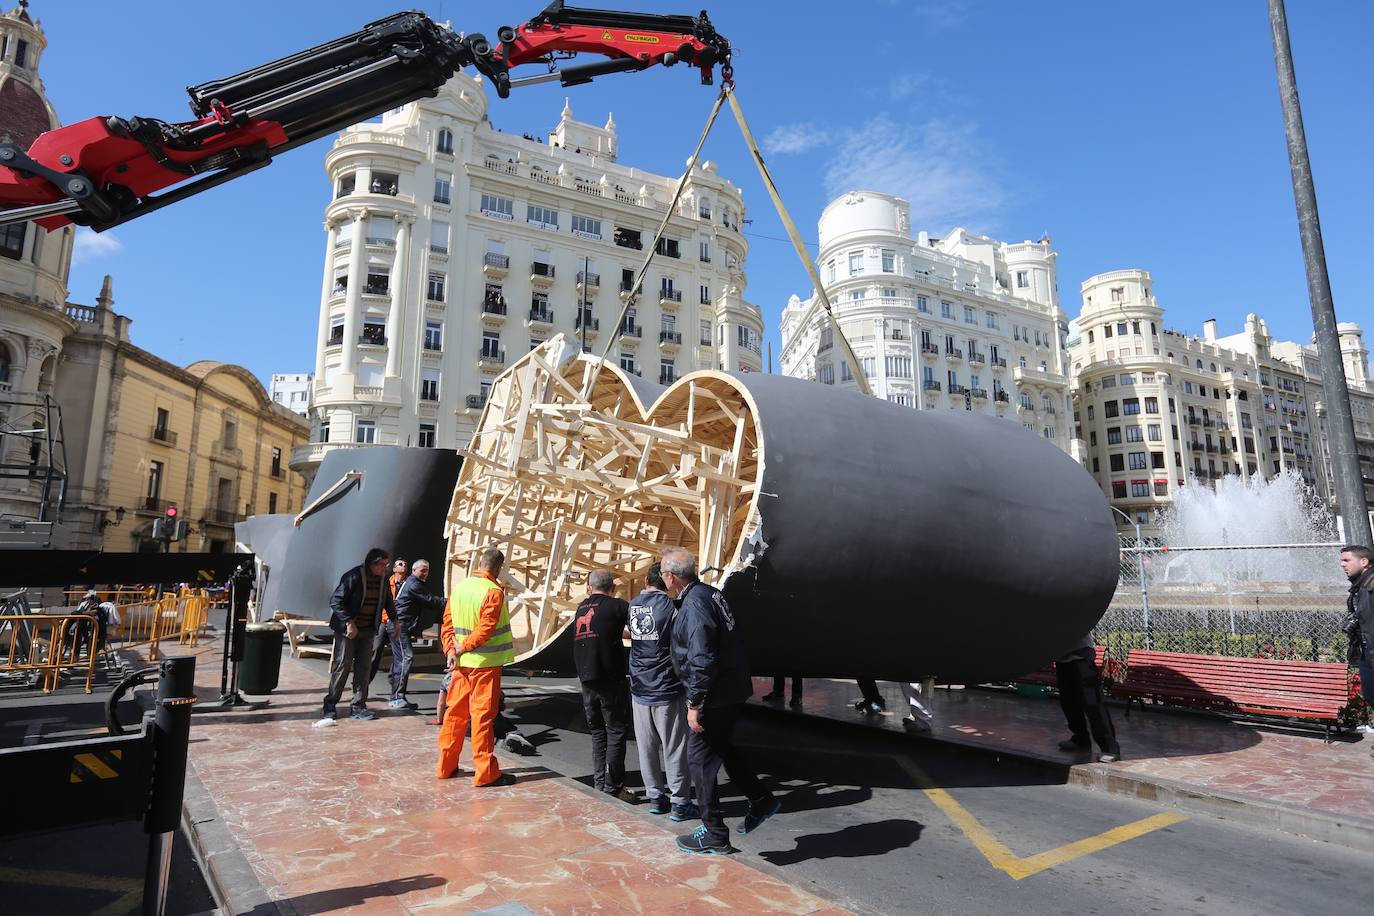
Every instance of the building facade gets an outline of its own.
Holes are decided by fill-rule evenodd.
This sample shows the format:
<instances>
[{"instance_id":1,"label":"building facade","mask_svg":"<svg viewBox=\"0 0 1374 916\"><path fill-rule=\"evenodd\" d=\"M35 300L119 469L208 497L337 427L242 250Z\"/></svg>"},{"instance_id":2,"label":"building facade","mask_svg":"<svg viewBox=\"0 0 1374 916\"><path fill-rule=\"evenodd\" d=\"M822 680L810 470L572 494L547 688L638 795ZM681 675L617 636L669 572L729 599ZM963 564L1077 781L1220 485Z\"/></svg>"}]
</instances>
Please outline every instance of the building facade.
<instances>
[{"instance_id":1,"label":"building facade","mask_svg":"<svg viewBox=\"0 0 1374 916\"><path fill-rule=\"evenodd\" d=\"M93 307L69 302L67 287L75 230L70 226L49 232L29 222L0 227L0 518L8 527L41 520L54 523L49 541L55 547L120 551L150 549L151 522L174 504L193 529L173 550L229 549L233 544L233 522L249 513L298 511L304 496L304 480L286 470L291 448L307 440L306 420L272 403L262 385L244 368L203 361L181 369L135 346L129 338L129 319L115 312L110 278ZM47 39L22 5L0 17L0 139L28 147L39 134L59 124L45 97L36 69Z\"/></svg>"},{"instance_id":2,"label":"building facade","mask_svg":"<svg viewBox=\"0 0 1374 916\"><path fill-rule=\"evenodd\" d=\"M567 105L547 142L500 132L490 124L481 80L459 73L440 93L343 132L324 161L336 195L324 214L327 233L311 417L313 442L295 452L291 465L310 475L328 449L380 444L457 448L468 443L494 377L522 354L557 332L600 353L617 320L628 288L670 200L677 180L619 164L614 120L600 127L574 120ZM622 367L666 383L695 368L761 369L762 317L743 297L747 245L740 231L744 204L739 190L707 162L694 167L637 299L609 353Z\"/></svg>"},{"instance_id":3,"label":"building facade","mask_svg":"<svg viewBox=\"0 0 1374 916\"><path fill-rule=\"evenodd\" d=\"M1178 489L1193 480L1208 484L1227 475L1268 478L1291 470L1334 506L1320 373L1315 345L1273 340L1263 319L1250 313L1241 333L1218 338L1215 320L1205 321L1202 335L1194 336L1166 328L1148 271L1120 270L1091 277L1082 284L1083 305L1069 343L1077 445L1082 459L1115 507L1153 532L1161 510L1172 504ZM1358 325L1342 323L1339 332L1368 497L1374 497L1374 390L1368 378L1368 354Z\"/></svg>"},{"instance_id":4,"label":"building facade","mask_svg":"<svg viewBox=\"0 0 1374 916\"><path fill-rule=\"evenodd\" d=\"M908 202L890 195L866 191L846 194L827 205L819 220L819 270L837 318L874 395L913 409L949 409L986 412L1017 421L1067 451L1070 446L1064 340L1068 329L1057 304L1056 255L1049 240L1009 244L957 229L945 239L932 239L925 231L912 238ZM841 386L854 386L853 369L838 355L829 321L813 300L793 296L782 314L780 367L783 374Z\"/></svg>"},{"instance_id":5,"label":"building facade","mask_svg":"<svg viewBox=\"0 0 1374 916\"><path fill-rule=\"evenodd\" d=\"M272 401L302 416L308 416L313 379L313 373L288 373L284 374L272 374L268 391Z\"/></svg>"}]
</instances>

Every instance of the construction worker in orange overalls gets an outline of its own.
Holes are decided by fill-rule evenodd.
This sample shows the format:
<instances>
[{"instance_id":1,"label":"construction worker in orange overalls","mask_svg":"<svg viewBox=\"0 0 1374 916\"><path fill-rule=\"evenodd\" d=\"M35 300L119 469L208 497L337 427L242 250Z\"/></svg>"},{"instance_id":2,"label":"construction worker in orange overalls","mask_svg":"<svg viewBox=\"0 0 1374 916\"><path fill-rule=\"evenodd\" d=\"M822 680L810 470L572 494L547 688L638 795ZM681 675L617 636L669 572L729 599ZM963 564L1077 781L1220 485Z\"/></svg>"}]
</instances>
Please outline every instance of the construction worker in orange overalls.
<instances>
[{"instance_id":1,"label":"construction worker in orange overalls","mask_svg":"<svg viewBox=\"0 0 1374 916\"><path fill-rule=\"evenodd\" d=\"M471 719L475 787L510 786L516 781L512 774L503 774L494 753L494 723L499 711L501 668L515 660L508 606L498 578L504 565L504 555L498 548L489 548L481 554L475 574L452 586L448 604L456 645L446 645L447 667L453 674L438 742L439 754L435 775L442 780L456 775L466 729Z\"/></svg>"}]
</instances>

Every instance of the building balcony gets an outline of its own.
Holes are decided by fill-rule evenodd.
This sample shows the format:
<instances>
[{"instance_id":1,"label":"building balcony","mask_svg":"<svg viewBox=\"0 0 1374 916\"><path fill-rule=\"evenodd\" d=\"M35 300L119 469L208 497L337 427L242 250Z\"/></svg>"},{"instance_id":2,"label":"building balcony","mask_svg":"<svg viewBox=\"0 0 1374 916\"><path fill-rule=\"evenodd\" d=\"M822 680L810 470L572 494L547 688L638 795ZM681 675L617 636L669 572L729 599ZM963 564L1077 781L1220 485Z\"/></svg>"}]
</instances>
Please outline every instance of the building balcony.
<instances>
[{"instance_id":1,"label":"building balcony","mask_svg":"<svg viewBox=\"0 0 1374 916\"><path fill-rule=\"evenodd\" d=\"M1048 414L1053 415L1057 413L1057 408L1052 405L1043 405L1043 411Z\"/></svg>"},{"instance_id":2,"label":"building balcony","mask_svg":"<svg viewBox=\"0 0 1374 916\"><path fill-rule=\"evenodd\" d=\"M134 511L141 514L164 515L168 509L174 505L173 501L164 499L158 496L146 496L138 499L134 507Z\"/></svg>"},{"instance_id":3,"label":"building balcony","mask_svg":"<svg viewBox=\"0 0 1374 916\"><path fill-rule=\"evenodd\" d=\"M990 361L994 370L1005 370L1007 367L1007 362L1005 358L995 357Z\"/></svg>"},{"instance_id":4,"label":"building balcony","mask_svg":"<svg viewBox=\"0 0 1374 916\"><path fill-rule=\"evenodd\" d=\"M487 299L482 302L481 319L484 325L498 327L504 324L508 313L507 303L503 299Z\"/></svg>"},{"instance_id":5,"label":"building balcony","mask_svg":"<svg viewBox=\"0 0 1374 916\"><path fill-rule=\"evenodd\" d=\"M1015 367L1013 371L1013 379L1017 382L1029 382L1041 384L1049 384L1061 386L1067 385L1067 379L1061 374L1045 369L1025 367Z\"/></svg>"},{"instance_id":6,"label":"building balcony","mask_svg":"<svg viewBox=\"0 0 1374 916\"><path fill-rule=\"evenodd\" d=\"M223 444L219 439L211 444L210 453L211 460L225 463L243 465L243 454L241 449L235 446Z\"/></svg>"},{"instance_id":7,"label":"building balcony","mask_svg":"<svg viewBox=\"0 0 1374 916\"><path fill-rule=\"evenodd\" d=\"M987 400L988 396L988 390L984 388L972 388L970 391L971 396L975 399Z\"/></svg>"},{"instance_id":8,"label":"building balcony","mask_svg":"<svg viewBox=\"0 0 1374 916\"><path fill-rule=\"evenodd\" d=\"M939 392L942 390L942 384L935 380L923 380L922 387L924 391Z\"/></svg>"},{"instance_id":9,"label":"building balcony","mask_svg":"<svg viewBox=\"0 0 1374 916\"><path fill-rule=\"evenodd\" d=\"M932 343L921 343L921 351L924 356L932 358L939 355L940 350L938 346Z\"/></svg>"},{"instance_id":10,"label":"building balcony","mask_svg":"<svg viewBox=\"0 0 1374 916\"><path fill-rule=\"evenodd\" d=\"M969 355L968 360L971 366L980 367L986 364L986 355L984 354L973 352L971 351Z\"/></svg>"},{"instance_id":11,"label":"building balcony","mask_svg":"<svg viewBox=\"0 0 1374 916\"><path fill-rule=\"evenodd\" d=\"M678 377L675 371L669 370L661 370L659 378L659 384L664 385L671 385L676 381Z\"/></svg>"},{"instance_id":12,"label":"building balcony","mask_svg":"<svg viewBox=\"0 0 1374 916\"><path fill-rule=\"evenodd\" d=\"M509 256L489 252L484 255L482 266L482 273L487 277L493 279L503 279L508 274L509 264Z\"/></svg>"},{"instance_id":13,"label":"building balcony","mask_svg":"<svg viewBox=\"0 0 1374 916\"><path fill-rule=\"evenodd\" d=\"M366 243L369 247L373 247L387 249L393 249L397 246L394 238L384 237L372 237L370 236L366 238Z\"/></svg>"},{"instance_id":14,"label":"building balcony","mask_svg":"<svg viewBox=\"0 0 1374 916\"><path fill-rule=\"evenodd\" d=\"M478 394L474 395L469 394L465 398L465 410L472 411L481 411L485 406L487 399L485 395Z\"/></svg>"},{"instance_id":15,"label":"building balcony","mask_svg":"<svg viewBox=\"0 0 1374 916\"><path fill-rule=\"evenodd\" d=\"M171 446L176 446L178 438L176 433L163 427L154 426L151 430L149 437L151 441L162 443Z\"/></svg>"},{"instance_id":16,"label":"building balcony","mask_svg":"<svg viewBox=\"0 0 1374 916\"><path fill-rule=\"evenodd\" d=\"M210 524L227 527L232 526L238 521L242 520L244 516L232 509L213 508L205 510L204 517L205 521Z\"/></svg>"},{"instance_id":17,"label":"building balcony","mask_svg":"<svg viewBox=\"0 0 1374 916\"><path fill-rule=\"evenodd\" d=\"M958 348L948 348L943 352L949 362L959 361L963 359L963 351Z\"/></svg>"},{"instance_id":18,"label":"building balcony","mask_svg":"<svg viewBox=\"0 0 1374 916\"><path fill-rule=\"evenodd\" d=\"M964 385L955 383L949 385L948 391L951 396L962 396L968 392L968 388Z\"/></svg>"},{"instance_id":19,"label":"building balcony","mask_svg":"<svg viewBox=\"0 0 1374 916\"><path fill-rule=\"evenodd\" d=\"M1009 403L1010 399L1009 392L1003 390L999 390L994 392L993 396L995 401L1003 403Z\"/></svg>"},{"instance_id":20,"label":"building balcony","mask_svg":"<svg viewBox=\"0 0 1374 916\"><path fill-rule=\"evenodd\" d=\"M269 469L269 476L274 479L281 480L285 479L286 475L286 469L279 464L277 464Z\"/></svg>"},{"instance_id":21,"label":"building balcony","mask_svg":"<svg viewBox=\"0 0 1374 916\"><path fill-rule=\"evenodd\" d=\"M590 273L579 271L577 275L576 283L579 290L584 288L590 290L595 289L599 289L600 283L600 276L596 273Z\"/></svg>"},{"instance_id":22,"label":"building balcony","mask_svg":"<svg viewBox=\"0 0 1374 916\"><path fill-rule=\"evenodd\" d=\"M599 319L595 318L585 318L580 317L575 321L574 330L581 336L585 325L585 333L588 338L594 337L599 331Z\"/></svg>"},{"instance_id":23,"label":"building balcony","mask_svg":"<svg viewBox=\"0 0 1374 916\"><path fill-rule=\"evenodd\" d=\"M682 291L673 289L661 289L659 293L660 306L672 308L680 304L682 300Z\"/></svg>"},{"instance_id":24,"label":"building balcony","mask_svg":"<svg viewBox=\"0 0 1374 916\"><path fill-rule=\"evenodd\" d=\"M1204 448L1207 453L1211 454L1215 454L1219 451L1218 447L1214 444L1205 444Z\"/></svg>"},{"instance_id":25,"label":"building balcony","mask_svg":"<svg viewBox=\"0 0 1374 916\"><path fill-rule=\"evenodd\" d=\"M387 346L387 339L384 333L365 333L358 336L357 343L362 346L384 347Z\"/></svg>"},{"instance_id":26,"label":"building balcony","mask_svg":"<svg viewBox=\"0 0 1374 916\"><path fill-rule=\"evenodd\" d=\"M1188 426L1201 426L1201 419L1196 416L1190 415L1186 417L1186 422Z\"/></svg>"},{"instance_id":27,"label":"building balcony","mask_svg":"<svg viewBox=\"0 0 1374 916\"><path fill-rule=\"evenodd\" d=\"M363 290L363 295L376 297L385 298L390 296L390 290L389 283L383 284L365 284Z\"/></svg>"},{"instance_id":28,"label":"building balcony","mask_svg":"<svg viewBox=\"0 0 1374 916\"><path fill-rule=\"evenodd\" d=\"M1190 441L1187 446L1192 450L1203 450L1203 443L1196 441Z\"/></svg>"},{"instance_id":29,"label":"building balcony","mask_svg":"<svg viewBox=\"0 0 1374 916\"><path fill-rule=\"evenodd\" d=\"M556 269L554 265L537 261L531 263L530 272L530 281L532 286L537 288L548 289L554 285Z\"/></svg>"},{"instance_id":30,"label":"building balcony","mask_svg":"<svg viewBox=\"0 0 1374 916\"><path fill-rule=\"evenodd\" d=\"M554 314L553 310L545 306L536 305L531 307L525 324L530 327L545 330L551 329L554 322Z\"/></svg>"},{"instance_id":31,"label":"building balcony","mask_svg":"<svg viewBox=\"0 0 1374 916\"><path fill-rule=\"evenodd\" d=\"M448 246L432 243L429 246L429 251L432 255L447 258L449 250Z\"/></svg>"},{"instance_id":32,"label":"building balcony","mask_svg":"<svg viewBox=\"0 0 1374 916\"><path fill-rule=\"evenodd\" d=\"M682 341L682 336L680 332L664 330L660 332L659 339L660 345L665 348L671 348L675 349L681 345Z\"/></svg>"},{"instance_id":33,"label":"building balcony","mask_svg":"<svg viewBox=\"0 0 1374 916\"><path fill-rule=\"evenodd\" d=\"M622 337L638 339L642 339L643 331L642 326L630 323L626 323L621 326L620 332Z\"/></svg>"},{"instance_id":34,"label":"building balcony","mask_svg":"<svg viewBox=\"0 0 1374 916\"><path fill-rule=\"evenodd\" d=\"M490 348L484 346L479 349L478 363L480 369L494 370L498 370L504 367L505 363L505 353L503 349Z\"/></svg>"}]
</instances>

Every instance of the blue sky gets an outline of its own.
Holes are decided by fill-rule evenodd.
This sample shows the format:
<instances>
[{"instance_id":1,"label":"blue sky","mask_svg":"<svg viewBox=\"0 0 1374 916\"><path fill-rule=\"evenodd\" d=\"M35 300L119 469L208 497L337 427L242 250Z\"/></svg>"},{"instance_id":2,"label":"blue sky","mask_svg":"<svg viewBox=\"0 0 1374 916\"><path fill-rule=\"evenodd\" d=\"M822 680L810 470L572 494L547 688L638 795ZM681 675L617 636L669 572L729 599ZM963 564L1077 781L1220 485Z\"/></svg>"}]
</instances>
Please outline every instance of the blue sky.
<instances>
[{"instance_id":1,"label":"blue sky","mask_svg":"<svg viewBox=\"0 0 1374 916\"><path fill-rule=\"evenodd\" d=\"M1198 334L1203 319L1217 317L1222 334L1237 332L1247 312L1260 312L1279 338L1307 340L1311 329L1265 6L1262 1L1141 3L858 0L711 3L713 22L734 42L738 95L802 233L814 244L816 217L834 195L862 186L911 199L913 226L940 235L956 224L1014 241L1050 233L1059 252L1061 298L1072 317L1077 311L1079 282L1096 272L1135 267L1151 270L1168 325ZM92 302L104 273L114 274L117 309L132 317L134 342L178 364L208 357L243 364L259 375L312 369L324 241L321 221L329 190L321 164L329 139L288 154L262 171L82 243L71 281L73 301ZM51 42L41 67L49 95L66 123L101 114L189 118L183 86L224 76L352 31L405 2L140 2L136 17L120 6L92 0L32 0ZM1374 142L1373 4L1351 0L1290 0L1288 14L1338 316L1374 330L1374 276L1366 269L1372 190L1367 161ZM677 175L701 128L714 95L682 67L606 78L583 87L536 86L492 102L492 121L506 131L544 133L555 124L566 94L577 117L597 123L614 111L623 163ZM749 209L748 297L762 307L775 354L777 318L789 295L810 289L728 114L722 114L704 153L744 190ZM487 33L535 14L545 2L476 4L432 0L415 5L463 30ZM583 5L694 14L701 2L586 0Z\"/></svg>"}]
</instances>

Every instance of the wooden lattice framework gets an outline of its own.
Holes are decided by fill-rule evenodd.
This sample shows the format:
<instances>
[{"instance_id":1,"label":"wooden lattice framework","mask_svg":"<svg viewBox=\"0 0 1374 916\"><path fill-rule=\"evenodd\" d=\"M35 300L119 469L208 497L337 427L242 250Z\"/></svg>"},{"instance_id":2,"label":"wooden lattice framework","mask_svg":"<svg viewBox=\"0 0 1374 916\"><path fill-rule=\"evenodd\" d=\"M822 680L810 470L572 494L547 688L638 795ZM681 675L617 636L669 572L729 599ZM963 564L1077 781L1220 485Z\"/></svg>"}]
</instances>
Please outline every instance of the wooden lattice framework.
<instances>
[{"instance_id":1,"label":"wooden lattice framework","mask_svg":"<svg viewBox=\"0 0 1374 916\"><path fill-rule=\"evenodd\" d=\"M531 657L570 623L590 572L601 567L616 570L624 587L637 588L646 570L667 547L684 546L696 553L703 580L716 584L752 560L759 527L757 503L763 458L757 414L746 392L727 374L709 371L683 376L651 404L645 404L621 368L572 348L559 334L532 351L494 380L479 426L467 450L446 523L448 582L469 575L482 549L499 546L508 557L504 573L519 658Z\"/></svg>"}]
</instances>

